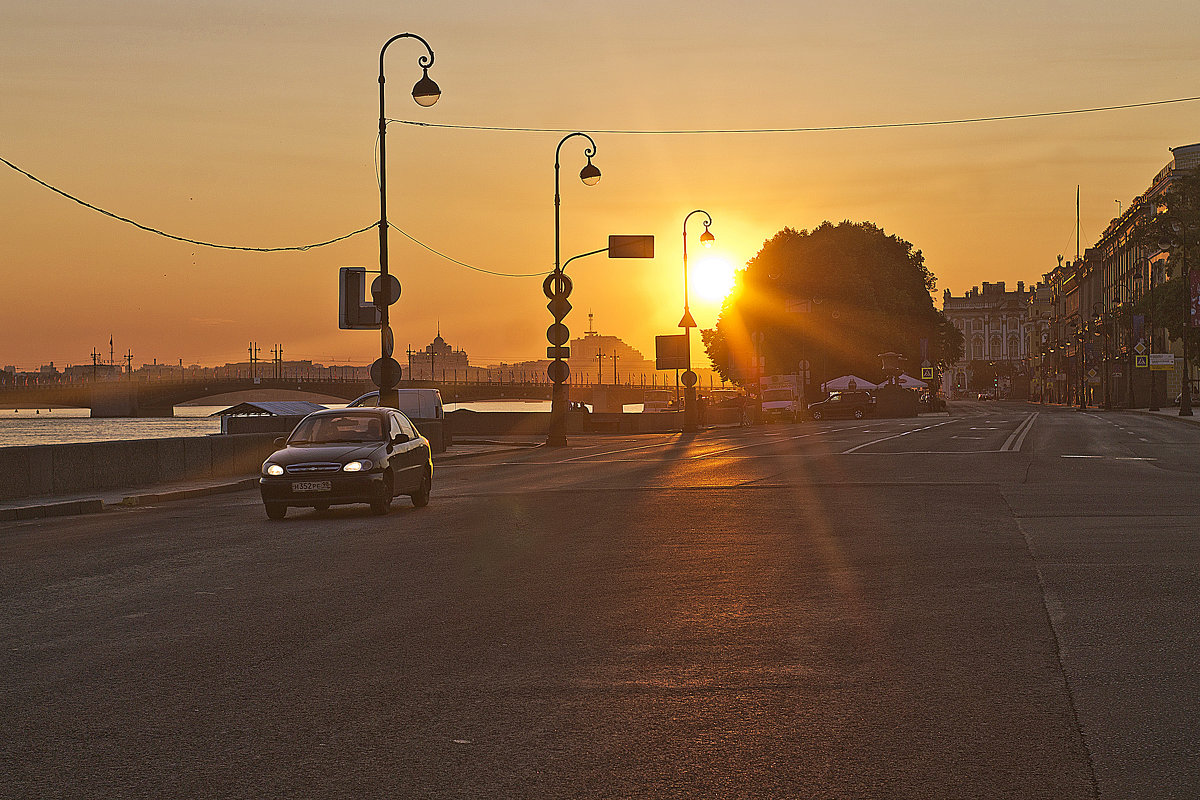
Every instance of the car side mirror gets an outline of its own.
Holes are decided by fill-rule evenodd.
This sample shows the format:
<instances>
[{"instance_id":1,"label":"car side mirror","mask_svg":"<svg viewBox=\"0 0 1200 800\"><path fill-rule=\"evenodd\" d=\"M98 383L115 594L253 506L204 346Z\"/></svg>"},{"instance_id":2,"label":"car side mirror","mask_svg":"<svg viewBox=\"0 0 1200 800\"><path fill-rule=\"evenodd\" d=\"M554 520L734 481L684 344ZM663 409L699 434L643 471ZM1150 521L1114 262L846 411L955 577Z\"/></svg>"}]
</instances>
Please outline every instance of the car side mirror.
<instances>
[{"instance_id":1,"label":"car side mirror","mask_svg":"<svg viewBox=\"0 0 1200 800\"><path fill-rule=\"evenodd\" d=\"M281 448L285 446L287 441L286 437L278 437L274 439L273 443L276 448Z\"/></svg>"}]
</instances>

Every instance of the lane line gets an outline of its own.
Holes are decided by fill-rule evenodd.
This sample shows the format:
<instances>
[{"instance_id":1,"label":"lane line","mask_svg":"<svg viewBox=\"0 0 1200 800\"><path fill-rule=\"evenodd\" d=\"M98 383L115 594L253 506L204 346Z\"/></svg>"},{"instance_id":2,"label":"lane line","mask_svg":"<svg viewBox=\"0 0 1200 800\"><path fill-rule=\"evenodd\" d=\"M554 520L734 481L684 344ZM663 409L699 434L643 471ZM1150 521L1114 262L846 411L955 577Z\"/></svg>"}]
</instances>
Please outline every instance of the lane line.
<instances>
[{"instance_id":1,"label":"lane line","mask_svg":"<svg viewBox=\"0 0 1200 800\"><path fill-rule=\"evenodd\" d=\"M1012 450L1018 452L1022 449L1024 441L1029 432L1032 428L1037 417L1040 412L1034 412L1030 418L1024 430L1020 434L1014 444Z\"/></svg>"},{"instance_id":2,"label":"lane line","mask_svg":"<svg viewBox=\"0 0 1200 800\"><path fill-rule=\"evenodd\" d=\"M868 442L842 452L842 455L851 454L870 446L887 441L892 440L915 433L928 430L957 421L958 420L948 420L948 421L910 430L896 435L885 437Z\"/></svg>"},{"instance_id":3,"label":"lane line","mask_svg":"<svg viewBox=\"0 0 1200 800\"><path fill-rule=\"evenodd\" d=\"M1012 450L1017 440L1028 427L1032 426L1033 419L1037 417L1037 411L1027 415L1024 419L1007 439L1001 449L1007 451Z\"/></svg>"}]
</instances>

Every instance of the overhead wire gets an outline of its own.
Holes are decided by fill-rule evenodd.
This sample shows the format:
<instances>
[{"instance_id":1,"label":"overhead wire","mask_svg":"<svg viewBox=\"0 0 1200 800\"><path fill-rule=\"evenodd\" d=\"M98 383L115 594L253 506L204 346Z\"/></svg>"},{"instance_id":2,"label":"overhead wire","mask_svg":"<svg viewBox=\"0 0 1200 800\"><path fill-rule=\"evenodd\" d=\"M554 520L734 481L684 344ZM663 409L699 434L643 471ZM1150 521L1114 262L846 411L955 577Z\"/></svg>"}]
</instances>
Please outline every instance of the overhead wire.
<instances>
[{"instance_id":1,"label":"overhead wire","mask_svg":"<svg viewBox=\"0 0 1200 800\"><path fill-rule=\"evenodd\" d=\"M802 133L928 127L971 124L1096 113L1154 106L1193 102L1200 100L1200 96L1186 97L1107 106L1004 115L924 121L822 126L775 128L715 129L586 129L589 133L619 135L692 135ZM396 119L389 119L385 122L421 127L499 132L556 133L571 132L579 128L555 128L475 125Z\"/></svg>"},{"instance_id":2,"label":"overhead wire","mask_svg":"<svg viewBox=\"0 0 1200 800\"><path fill-rule=\"evenodd\" d=\"M259 247L219 244L171 234L106 210L85 201L40 179L0 156L0 162L42 186L89 209L153 234L169 239L205 247L229 250L261 252L304 251L333 244L363 233L377 227L377 222L353 232L324 241L301 245L273 247Z\"/></svg>"}]
</instances>

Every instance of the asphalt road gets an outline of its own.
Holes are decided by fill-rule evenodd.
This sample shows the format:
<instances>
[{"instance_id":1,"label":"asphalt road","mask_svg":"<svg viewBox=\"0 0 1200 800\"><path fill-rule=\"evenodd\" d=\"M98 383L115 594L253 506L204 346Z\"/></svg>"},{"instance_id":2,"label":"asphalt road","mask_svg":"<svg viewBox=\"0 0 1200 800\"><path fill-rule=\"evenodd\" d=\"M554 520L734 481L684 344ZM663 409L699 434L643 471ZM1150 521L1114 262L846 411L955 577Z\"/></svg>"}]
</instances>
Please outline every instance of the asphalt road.
<instances>
[{"instance_id":1,"label":"asphalt road","mask_svg":"<svg viewBox=\"0 0 1200 800\"><path fill-rule=\"evenodd\" d=\"M439 466L431 506L417 510L401 499L387 518L355 506L267 521L255 494L249 492L72 518L0 523L0 730L0 797L795 798L1192 798L1200 785L1198 642L1200 585L1200 426L1133 413L1091 413L1007 403L963 403L951 417L809 423L680 435L572 438L572 447L474 457Z\"/></svg>"}]
</instances>

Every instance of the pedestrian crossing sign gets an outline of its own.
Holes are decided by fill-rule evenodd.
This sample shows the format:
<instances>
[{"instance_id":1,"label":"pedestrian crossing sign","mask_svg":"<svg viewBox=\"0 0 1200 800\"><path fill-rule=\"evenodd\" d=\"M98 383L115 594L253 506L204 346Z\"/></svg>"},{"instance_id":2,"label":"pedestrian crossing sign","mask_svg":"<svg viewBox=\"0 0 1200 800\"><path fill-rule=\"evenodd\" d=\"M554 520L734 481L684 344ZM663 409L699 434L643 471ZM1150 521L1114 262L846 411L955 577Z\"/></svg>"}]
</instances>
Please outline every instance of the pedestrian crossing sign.
<instances>
[{"instance_id":1,"label":"pedestrian crossing sign","mask_svg":"<svg viewBox=\"0 0 1200 800\"><path fill-rule=\"evenodd\" d=\"M930 366L931 367L921 367L921 378L923 381L934 380L934 368Z\"/></svg>"},{"instance_id":2,"label":"pedestrian crossing sign","mask_svg":"<svg viewBox=\"0 0 1200 800\"><path fill-rule=\"evenodd\" d=\"M1149 354L1145 355L1135 355L1135 368L1149 368Z\"/></svg>"}]
</instances>

